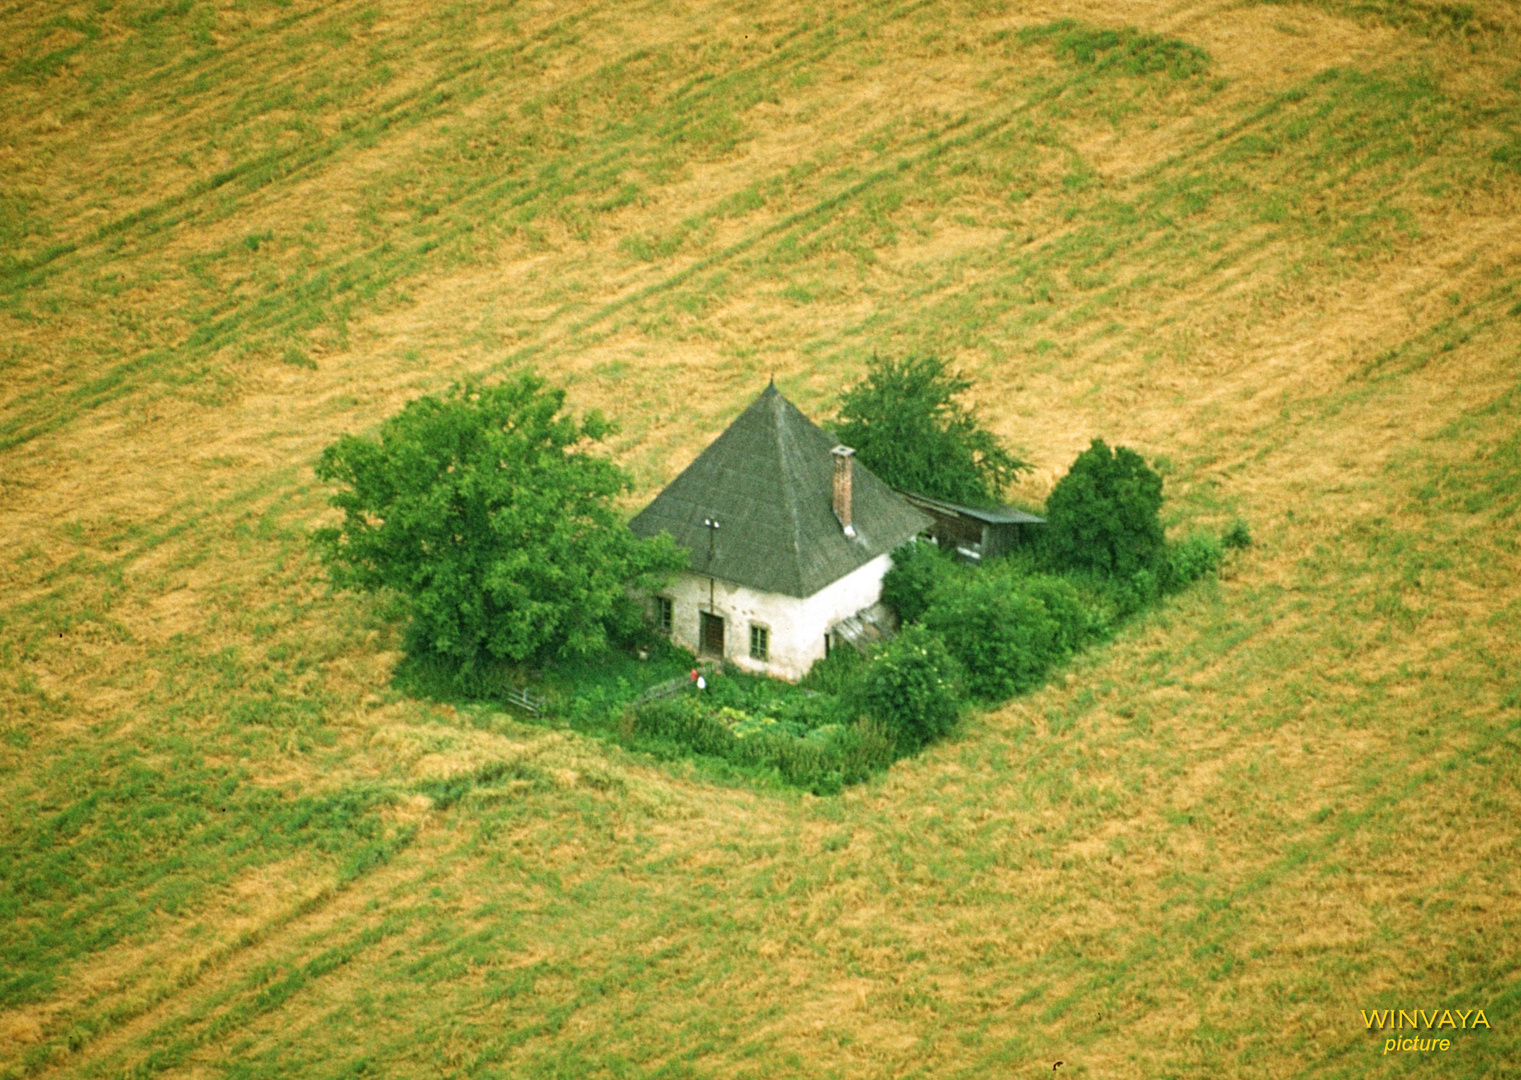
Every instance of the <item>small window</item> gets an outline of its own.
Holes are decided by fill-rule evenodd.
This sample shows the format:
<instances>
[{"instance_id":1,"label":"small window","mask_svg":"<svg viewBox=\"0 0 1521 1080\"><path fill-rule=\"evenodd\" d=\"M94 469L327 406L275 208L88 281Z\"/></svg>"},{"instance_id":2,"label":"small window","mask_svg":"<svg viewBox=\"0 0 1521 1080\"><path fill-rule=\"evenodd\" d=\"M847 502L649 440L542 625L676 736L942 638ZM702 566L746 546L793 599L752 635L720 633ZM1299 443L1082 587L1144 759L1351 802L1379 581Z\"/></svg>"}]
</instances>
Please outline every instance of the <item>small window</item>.
<instances>
[{"instance_id":1,"label":"small window","mask_svg":"<svg viewBox=\"0 0 1521 1080\"><path fill-rule=\"evenodd\" d=\"M753 625L750 628L750 658L766 662L769 658L769 629L763 626Z\"/></svg>"},{"instance_id":2,"label":"small window","mask_svg":"<svg viewBox=\"0 0 1521 1080\"><path fill-rule=\"evenodd\" d=\"M673 630L673 602L668 598L657 595L654 599L654 614L656 627L660 632L668 634Z\"/></svg>"}]
</instances>

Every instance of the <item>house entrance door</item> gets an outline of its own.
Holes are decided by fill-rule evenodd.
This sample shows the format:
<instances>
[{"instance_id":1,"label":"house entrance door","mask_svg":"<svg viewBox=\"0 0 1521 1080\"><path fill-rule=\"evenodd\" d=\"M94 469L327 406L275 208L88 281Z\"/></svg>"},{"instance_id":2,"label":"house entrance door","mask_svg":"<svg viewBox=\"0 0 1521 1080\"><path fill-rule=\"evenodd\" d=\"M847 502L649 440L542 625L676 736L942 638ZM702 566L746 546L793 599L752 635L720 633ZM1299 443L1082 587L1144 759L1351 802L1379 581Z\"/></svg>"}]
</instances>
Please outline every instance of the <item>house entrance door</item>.
<instances>
[{"instance_id":1,"label":"house entrance door","mask_svg":"<svg viewBox=\"0 0 1521 1080\"><path fill-rule=\"evenodd\" d=\"M722 617L706 612L700 612L700 644L702 653L720 657L724 656L725 632L725 621Z\"/></svg>"}]
</instances>

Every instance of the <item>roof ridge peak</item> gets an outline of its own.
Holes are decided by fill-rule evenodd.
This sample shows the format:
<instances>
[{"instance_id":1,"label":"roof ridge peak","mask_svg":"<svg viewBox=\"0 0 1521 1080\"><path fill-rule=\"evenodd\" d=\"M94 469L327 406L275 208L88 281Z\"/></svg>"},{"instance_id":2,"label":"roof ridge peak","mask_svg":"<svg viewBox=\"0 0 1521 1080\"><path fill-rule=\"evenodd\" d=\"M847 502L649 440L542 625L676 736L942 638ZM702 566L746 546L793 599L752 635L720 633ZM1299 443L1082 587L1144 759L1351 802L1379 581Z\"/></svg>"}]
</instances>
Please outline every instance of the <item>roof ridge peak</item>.
<instances>
[{"instance_id":1,"label":"roof ridge peak","mask_svg":"<svg viewBox=\"0 0 1521 1080\"><path fill-rule=\"evenodd\" d=\"M930 520L862 468L856 470L856 540L845 536L833 511L833 462L830 452L836 441L782 394L772 381L629 525L639 536L666 532L693 554L691 572L763 591L806 597L916 534ZM723 530L715 536L703 522L710 517L722 520ZM711 559L704 558L716 538L717 544Z\"/></svg>"}]
</instances>

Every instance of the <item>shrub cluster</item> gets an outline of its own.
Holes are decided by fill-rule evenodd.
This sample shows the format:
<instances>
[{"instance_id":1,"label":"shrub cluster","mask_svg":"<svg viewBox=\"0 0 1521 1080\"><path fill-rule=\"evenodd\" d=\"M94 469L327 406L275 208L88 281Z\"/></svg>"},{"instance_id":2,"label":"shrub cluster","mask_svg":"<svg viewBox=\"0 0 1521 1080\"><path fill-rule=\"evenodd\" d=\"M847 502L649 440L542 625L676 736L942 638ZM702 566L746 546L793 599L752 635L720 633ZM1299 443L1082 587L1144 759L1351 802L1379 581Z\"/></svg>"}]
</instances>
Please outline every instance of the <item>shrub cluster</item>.
<instances>
[{"instance_id":1,"label":"shrub cluster","mask_svg":"<svg viewBox=\"0 0 1521 1080\"><path fill-rule=\"evenodd\" d=\"M1222 540L1204 533L1195 533L1181 541L1167 544L1164 550L1162 566L1162 588L1164 592L1176 592L1202 578L1218 571L1223 557L1224 547Z\"/></svg>"},{"instance_id":2,"label":"shrub cluster","mask_svg":"<svg viewBox=\"0 0 1521 1080\"><path fill-rule=\"evenodd\" d=\"M893 565L883 577L880 600L896 612L903 624L918 622L929 608L931 596L954 571L954 564L949 556L932 544L905 544L894 552L892 558Z\"/></svg>"},{"instance_id":3,"label":"shrub cluster","mask_svg":"<svg viewBox=\"0 0 1521 1080\"><path fill-rule=\"evenodd\" d=\"M912 752L949 732L961 713L960 670L943 640L921 627L909 627L892 641L866 668L857 690L859 704L867 716L877 722L901 752Z\"/></svg>"},{"instance_id":4,"label":"shrub cluster","mask_svg":"<svg viewBox=\"0 0 1521 1080\"><path fill-rule=\"evenodd\" d=\"M894 743L874 724L863 719L850 725L826 724L801 734L765 717L747 724L751 717L731 707L712 708L712 703L694 695L684 695L644 705L632 713L626 724L627 742L648 750L664 743L678 754L694 752L747 768L773 771L783 781L819 794L835 794L845 785L862 781L894 760Z\"/></svg>"},{"instance_id":5,"label":"shrub cluster","mask_svg":"<svg viewBox=\"0 0 1521 1080\"><path fill-rule=\"evenodd\" d=\"M1051 668L1065 660L1103 627L1103 620L1096 618L1073 583L1045 574L1021 574L1013 563L952 574L935 592L923 618L923 627L943 640L949 652L965 671L967 689L978 698L996 702L1039 686Z\"/></svg>"},{"instance_id":6,"label":"shrub cluster","mask_svg":"<svg viewBox=\"0 0 1521 1080\"><path fill-rule=\"evenodd\" d=\"M1013 586L1003 574L989 573L957 577L940 589L924 617L924 627L941 638L966 671L969 690L979 698L998 701L1035 687L1049 665L1058 627L1040 600Z\"/></svg>"},{"instance_id":7,"label":"shrub cluster","mask_svg":"<svg viewBox=\"0 0 1521 1080\"><path fill-rule=\"evenodd\" d=\"M897 637L868 660L845 648L816 664L802 686L763 700L746 697L739 678L715 678L706 693L644 706L626 723L636 740L715 757L739 766L772 772L784 781L821 793L835 791L948 734L962 713L968 697L994 703L1033 689L1057 666L1130 615L1218 569L1225 549L1251 542L1240 522L1223 540L1200 532L1169 543L1160 524L1161 479L1137 454L1095 440L1053 492L1047 511L1051 529L1046 543L982 567L963 566L932 545L912 543L899 548L883 581L882 596L905 624Z\"/></svg>"},{"instance_id":8,"label":"shrub cluster","mask_svg":"<svg viewBox=\"0 0 1521 1080\"><path fill-rule=\"evenodd\" d=\"M1039 686L1049 671L1093 639L1106 635L1117 622L1218 570L1226 547L1244 547L1251 539L1239 521L1223 540L1199 532L1177 542L1166 541L1160 518L1163 480L1135 451L1094 440L1054 489L1046 507L1048 527L1040 545L997 563L974 569L959 565L930 545L909 544L893 554L894 565L883 580L883 599L917 632L939 641L959 672L965 689L980 700L999 701Z\"/></svg>"}]
</instances>

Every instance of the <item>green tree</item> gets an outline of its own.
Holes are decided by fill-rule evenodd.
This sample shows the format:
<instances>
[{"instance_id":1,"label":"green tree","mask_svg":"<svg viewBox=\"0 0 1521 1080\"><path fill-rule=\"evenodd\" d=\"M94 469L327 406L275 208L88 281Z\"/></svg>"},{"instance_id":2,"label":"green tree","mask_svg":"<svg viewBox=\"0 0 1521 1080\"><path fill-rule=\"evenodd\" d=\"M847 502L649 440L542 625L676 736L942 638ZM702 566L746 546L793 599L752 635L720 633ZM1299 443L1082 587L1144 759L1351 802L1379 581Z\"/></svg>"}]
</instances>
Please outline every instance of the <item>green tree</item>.
<instances>
[{"instance_id":1,"label":"green tree","mask_svg":"<svg viewBox=\"0 0 1521 1080\"><path fill-rule=\"evenodd\" d=\"M1162 503L1162 481L1137 452L1121 446L1112 450L1100 439L1096 439L1077 457L1068 473L1056 484L1046 503L1046 538L1050 551L1059 563L1076 568L1097 571L1126 578L1155 565L1163 550L1164 534L1159 514Z\"/></svg>"},{"instance_id":2,"label":"green tree","mask_svg":"<svg viewBox=\"0 0 1521 1080\"><path fill-rule=\"evenodd\" d=\"M855 448L860 462L893 487L964 504L985 505L996 503L1009 483L1029 465L1014 456L954 399L972 386L971 382L947 370L942 360L929 356L896 360L873 357L865 378L844 392L833 432L842 442Z\"/></svg>"},{"instance_id":3,"label":"green tree","mask_svg":"<svg viewBox=\"0 0 1521 1080\"><path fill-rule=\"evenodd\" d=\"M684 563L683 553L666 537L643 541L628 531L608 502L631 483L619 466L587 451L613 429L600 415L561 416L564 393L527 374L495 386L467 383L442 396L416 399L382 425L376 439L344 436L324 451L315 471L320 478L343 486L330 502L344 513L341 525L318 530L313 537L337 585L365 590L391 589L405 598L410 610L409 648L451 658L467 668L486 658L522 660L593 653L638 625L639 612L628 590L655 588Z\"/></svg>"}]
</instances>

